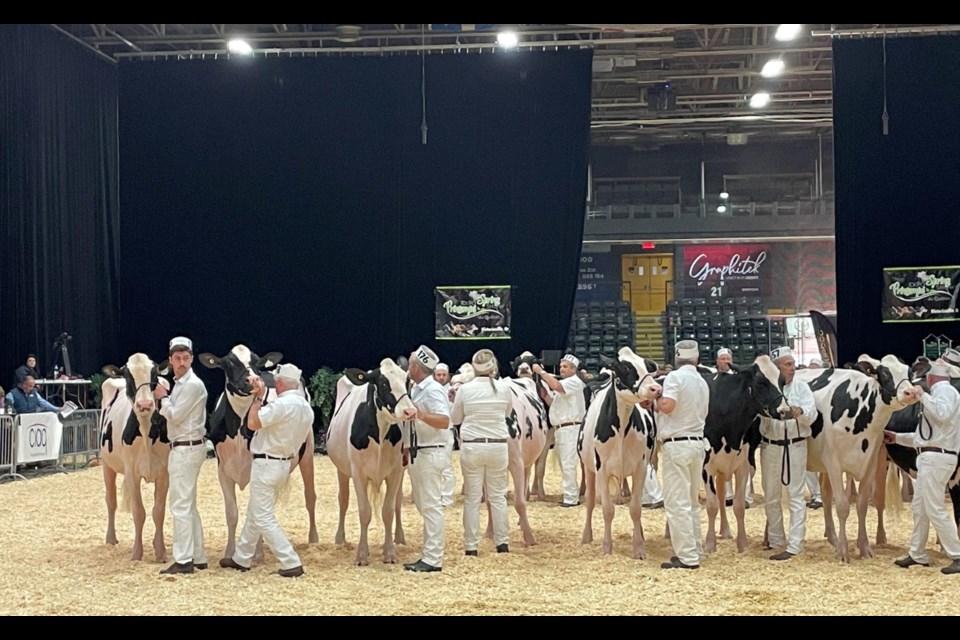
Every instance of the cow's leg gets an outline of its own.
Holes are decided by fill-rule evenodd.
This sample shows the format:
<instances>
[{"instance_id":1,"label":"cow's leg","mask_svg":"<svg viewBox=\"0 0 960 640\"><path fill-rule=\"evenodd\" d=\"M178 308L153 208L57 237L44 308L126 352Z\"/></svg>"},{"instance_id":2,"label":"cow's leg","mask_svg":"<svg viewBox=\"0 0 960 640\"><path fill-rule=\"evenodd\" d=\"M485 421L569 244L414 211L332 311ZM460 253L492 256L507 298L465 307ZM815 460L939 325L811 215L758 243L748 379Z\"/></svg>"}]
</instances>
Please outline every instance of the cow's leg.
<instances>
[{"instance_id":1,"label":"cow's leg","mask_svg":"<svg viewBox=\"0 0 960 640\"><path fill-rule=\"evenodd\" d=\"M885 446L881 444L878 450L877 467L875 477L874 491L875 489L874 502L877 513L877 524L876 543L879 545L888 543L884 525L884 513L886 498L885 494L886 486L886 476L890 467Z\"/></svg>"},{"instance_id":2,"label":"cow's leg","mask_svg":"<svg viewBox=\"0 0 960 640\"><path fill-rule=\"evenodd\" d=\"M399 467L386 478L386 493L381 508L381 516L384 528L383 561L386 564L396 564L396 553L394 544L393 529L393 521L395 514L400 481L402 480L402 467Z\"/></svg>"},{"instance_id":3,"label":"cow's leg","mask_svg":"<svg viewBox=\"0 0 960 640\"><path fill-rule=\"evenodd\" d=\"M716 524L716 519L718 512L723 507L719 505L721 501L718 497L717 487L725 488L725 482L721 473L713 476L708 475L706 482L706 503L708 518L708 528L704 550L707 554L716 552L717 547Z\"/></svg>"},{"instance_id":4,"label":"cow's leg","mask_svg":"<svg viewBox=\"0 0 960 640\"><path fill-rule=\"evenodd\" d=\"M837 513L836 548L837 557L844 563L849 562L849 548L845 529L850 507L842 472L834 462L830 461L826 463L828 476L835 503ZM833 524L831 520L830 527Z\"/></svg>"},{"instance_id":5,"label":"cow's leg","mask_svg":"<svg viewBox=\"0 0 960 640\"><path fill-rule=\"evenodd\" d=\"M750 475L750 467L745 455L743 462L734 473L734 477L735 491L733 508L738 527L737 538L737 545L738 553L742 553L746 550L747 544L747 539L745 525L746 495L747 486Z\"/></svg>"},{"instance_id":6,"label":"cow's leg","mask_svg":"<svg viewBox=\"0 0 960 640\"><path fill-rule=\"evenodd\" d=\"M873 554L867 533L866 516L870 501L874 497L878 459L877 455L873 457L860 484L857 503L858 523L858 537L857 541L860 558L872 558ZM880 483L881 492L884 484ZM886 448L881 446L881 450Z\"/></svg>"},{"instance_id":7,"label":"cow's leg","mask_svg":"<svg viewBox=\"0 0 960 640\"><path fill-rule=\"evenodd\" d=\"M620 489L620 483L614 478L602 470L597 475L597 479L595 483L596 489L600 494L601 507L604 521L604 534L602 544L602 550L604 554L612 554L612 523L615 512L615 499ZM614 484L613 491L611 491L611 479Z\"/></svg>"},{"instance_id":8,"label":"cow's leg","mask_svg":"<svg viewBox=\"0 0 960 640\"><path fill-rule=\"evenodd\" d=\"M632 476L632 493L629 499L629 509L631 518L633 522L633 558L642 560L646 558L645 542L642 525L642 503L643 489L646 478L646 457L645 455Z\"/></svg>"},{"instance_id":9,"label":"cow's leg","mask_svg":"<svg viewBox=\"0 0 960 640\"><path fill-rule=\"evenodd\" d=\"M236 532L238 521L238 510L235 483L232 479L228 478L218 460L218 478L224 499L224 504L227 527L227 543L223 557L226 559L232 559L235 552L236 536Z\"/></svg>"},{"instance_id":10,"label":"cow's leg","mask_svg":"<svg viewBox=\"0 0 960 640\"><path fill-rule=\"evenodd\" d=\"M720 539L732 539L732 534L726 510L726 489L727 483L732 479L730 475L726 474L718 474L715 480L716 486L714 491L718 502L718 508L720 516L720 524L719 535ZM724 498L719 498L718 490L724 491Z\"/></svg>"},{"instance_id":11,"label":"cow's leg","mask_svg":"<svg viewBox=\"0 0 960 640\"><path fill-rule=\"evenodd\" d=\"M128 492L129 503L134 521L135 530L134 543L132 553L132 560L143 560L143 529L146 516L145 507L143 503L140 486L141 482L141 478L134 473L131 468L124 473L124 491Z\"/></svg>"},{"instance_id":12,"label":"cow's leg","mask_svg":"<svg viewBox=\"0 0 960 640\"><path fill-rule=\"evenodd\" d=\"M107 527L105 544L115 545L118 543L115 530L115 516L117 508L117 473L108 464L104 463L102 467L105 489L105 493L107 512Z\"/></svg>"},{"instance_id":13,"label":"cow's leg","mask_svg":"<svg viewBox=\"0 0 960 640\"><path fill-rule=\"evenodd\" d=\"M372 517L372 508L367 491L367 481L354 471L353 478L354 487L358 502L358 508L360 523L360 536L357 548L356 557L356 562L358 566L369 566L368 530Z\"/></svg>"},{"instance_id":14,"label":"cow's leg","mask_svg":"<svg viewBox=\"0 0 960 640\"><path fill-rule=\"evenodd\" d=\"M836 546L836 533L833 515L833 493L831 483L825 473L821 473L821 491L824 515L824 537L832 545Z\"/></svg>"},{"instance_id":15,"label":"cow's leg","mask_svg":"<svg viewBox=\"0 0 960 640\"><path fill-rule=\"evenodd\" d=\"M349 504L349 496L350 476L349 476L338 471L337 475L338 479L338 504L339 508L338 519L338 527L335 534L335 544L345 544L345 520L346 514Z\"/></svg>"},{"instance_id":16,"label":"cow's leg","mask_svg":"<svg viewBox=\"0 0 960 640\"><path fill-rule=\"evenodd\" d=\"M514 492L514 506L519 518L519 524L523 536L524 546L531 546L536 544L536 540L528 520L525 490L525 475L521 453L517 444L517 450L510 456L509 465L509 472L513 480ZM488 529L492 538L493 532L493 521L492 512L488 509Z\"/></svg>"},{"instance_id":17,"label":"cow's leg","mask_svg":"<svg viewBox=\"0 0 960 640\"><path fill-rule=\"evenodd\" d=\"M395 544L406 544L404 531L402 526L401 511L403 496L403 481L405 470L401 465L398 477L397 485L397 489L395 501L395 525L394 540Z\"/></svg>"},{"instance_id":18,"label":"cow's leg","mask_svg":"<svg viewBox=\"0 0 960 640\"><path fill-rule=\"evenodd\" d=\"M586 544L592 543L593 539L592 526L592 514L595 506L596 494L596 486L598 475L595 473L589 473L587 480L587 489L585 497L585 520L581 543Z\"/></svg>"},{"instance_id":19,"label":"cow's leg","mask_svg":"<svg viewBox=\"0 0 960 640\"><path fill-rule=\"evenodd\" d=\"M155 528L155 532L153 543L156 561L162 563L167 562L167 556L165 544L163 527L166 510L166 502L169 485L169 477L166 473L162 473L155 483L154 496L154 503L152 511L152 515Z\"/></svg>"},{"instance_id":20,"label":"cow's leg","mask_svg":"<svg viewBox=\"0 0 960 640\"><path fill-rule=\"evenodd\" d=\"M304 486L304 491L305 505L309 520L309 526L308 543L315 544L319 542L319 538L316 523L316 503L317 497L315 483L314 455L313 457L314 445L313 435L312 432L308 435L305 452L303 456L300 460L298 465L300 470Z\"/></svg>"},{"instance_id":21,"label":"cow's leg","mask_svg":"<svg viewBox=\"0 0 960 640\"><path fill-rule=\"evenodd\" d=\"M551 428L548 432L546 441L536 462L533 489L537 496L538 501L544 501L546 497L544 486L544 478L547 459L550 451L555 442L555 429Z\"/></svg>"}]
</instances>

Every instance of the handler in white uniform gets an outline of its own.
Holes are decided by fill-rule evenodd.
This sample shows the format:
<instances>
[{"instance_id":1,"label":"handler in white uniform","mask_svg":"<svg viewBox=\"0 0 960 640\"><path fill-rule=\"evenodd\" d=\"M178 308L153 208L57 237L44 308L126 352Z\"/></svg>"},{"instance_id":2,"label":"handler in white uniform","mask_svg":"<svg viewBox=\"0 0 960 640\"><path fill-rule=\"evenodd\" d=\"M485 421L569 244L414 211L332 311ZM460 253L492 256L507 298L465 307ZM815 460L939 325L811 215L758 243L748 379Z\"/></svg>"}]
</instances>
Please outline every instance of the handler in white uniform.
<instances>
[{"instance_id":1,"label":"handler in white uniform","mask_svg":"<svg viewBox=\"0 0 960 640\"><path fill-rule=\"evenodd\" d=\"M697 369L700 348L695 340L686 340L676 343L675 358L676 368L664 378L662 396L655 404L659 413L658 427L663 473L664 506L672 544L676 555L667 562L661 564L661 568L698 568L702 556L701 523L699 493L705 451L704 428L709 406L709 387Z\"/></svg>"},{"instance_id":2,"label":"handler in white uniform","mask_svg":"<svg viewBox=\"0 0 960 640\"><path fill-rule=\"evenodd\" d=\"M786 546L784 550L771 556L770 560L786 560L802 552L804 547L806 505L804 501L807 455L807 438L812 435L811 426L818 414L812 392L808 384L801 380L795 380L796 363L790 347L781 347L771 352L771 357L779 369L785 383L782 392L785 400L791 409L791 416L783 420L761 417L760 430L761 435L760 456L765 513L768 526L768 541L771 549ZM785 537L781 498L783 485L787 490L790 521L789 535Z\"/></svg>"},{"instance_id":3,"label":"handler in white uniform","mask_svg":"<svg viewBox=\"0 0 960 640\"><path fill-rule=\"evenodd\" d=\"M207 452L204 446L207 392L203 383L193 372L191 367L193 360L192 341L185 337L176 337L169 342L169 361L174 371L174 386L171 394L160 384L153 393L160 403L159 413L167 420L167 432L171 448L167 464L169 476L169 508L173 518L173 564L159 573L165 574L194 573L194 569L205 570L209 566L204 547L203 527L197 505L197 480Z\"/></svg>"},{"instance_id":4,"label":"handler in white uniform","mask_svg":"<svg viewBox=\"0 0 960 640\"><path fill-rule=\"evenodd\" d=\"M449 404L446 391L432 376L439 361L437 354L422 344L409 358L408 375L415 384L410 391L410 398L418 411L409 435L411 462L409 468L415 503L422 516L424 545L421 560L403 565L406 570L418 572L436 572L442 570L445 539L445 525L442 498L444 469L450 465Z\"/></svg>"},{"instance_id":5,"label":"handler in white uniform","mask_svg":"<svg viewBox=\"0 0 960 640\"><path fill-rule=\"evenodd\" d=\"M541 380L548 386L552 400L549 411L550 422L555 428L555 445L561 467L563 496L560 507L574 507L579 505L579 486L577 473L580 463L577 447L580 426L584 420L585 410L584 384L578 374L579 359L568 353L561 360L559 366L559 380L547 371L538 363L533 364L532 371L541 376Z\"/></svg>"},{"instance_id":6,"label":"handler in white uniform","mask_svg":"<svg viewBox=\"0 0 960 640\"><path fill-rule=\"evenodd\" d=\"M913 386L922 406L922 417L915 433L896 433L884 430L884 442L917 448L917 477L914 484L914 496L911 504L914 518L914 524L908 556L895 561L895 565L905 568L915 565L929 566L929 558L926 550L931 522L936 531L944 551L952 560L951 564L941 569L944 574L960 574L960 540L955 522L949 515L944 503L944 489L956 469L958 452L960 452L960 393L949 381L949 370L944 364L934 363L927 374L928 394L919 386Z\"/></svg>"},{"instance_id":7,"label":"handler in white uniform","mask_svg":"<svg viewBox=\"0 0 960 640\"><path fill-rule=\"evenodd\" d=\"M512 412L512 402L509 389L505 383L493 380L498 366L493 352L487 348L474 353L472 364L477 377L459 388L451 410L451 423L460 425L462 443L460 459L464 482L464 503L463 518L465 555L478 556L480 503L485 489L490 508L497 553L508 552L509 532L506 497L508 486L508 432L506 418Z\"/></svg>"},{"instance_id":8,"label":"handler in white uniform","mask_svg":"<svg viewBox=\"0 0 960 640\"><path fill-rule=\"evenodd\" d=\"M449 507L454 504L455 482L455 476L452 463L452 454L454 447L456 436L455 430L451 427L448 431L449 445L448 453L449 455L449 462L443 471L442 500L443 507ZM449 366L441 361L437 365L434 371L434 378L442 387L445 393L449 395L450 385L450 377Z\"/></svg>"},{"instance_id":9,"label":"handler in white uniform","mask_svg":"<svg viewBox=\"0 0 960 640\"><path fill-rule=\"evenodd\" d=\"M312 429L313 411L298 389L303 372L291 363L281 365L274 371L277 399L264 406L263 399L266 394L265 384L260 377L250 377L254 396L248 416L248 427L256 432L249 446L253 456L250 480L250 494L246 517L233 557L220 559L220 567L249 571L260 535L280 564L279 575L283 577L298 577L304 574L301 560L277 520L275 510L278 493L288 480L292 463Z\"/></svg>"}]
</instances>

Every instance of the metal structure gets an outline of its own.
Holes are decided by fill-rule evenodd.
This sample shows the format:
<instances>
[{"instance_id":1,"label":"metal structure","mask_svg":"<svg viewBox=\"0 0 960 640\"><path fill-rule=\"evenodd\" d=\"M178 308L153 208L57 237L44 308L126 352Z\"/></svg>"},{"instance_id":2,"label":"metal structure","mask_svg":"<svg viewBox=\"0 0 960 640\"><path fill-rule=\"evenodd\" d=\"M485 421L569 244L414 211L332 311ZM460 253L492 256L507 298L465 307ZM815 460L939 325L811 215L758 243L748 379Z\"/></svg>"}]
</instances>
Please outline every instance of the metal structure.
<instances>
[{"instance_id":1,"label":"metal structure","mask_svg":"<svg viewBox=\"0 0 960 640\"><path fill-rule=\"evenodd\" d=\"M803 25L799 37L786 43L774 39L778 24L546 24L500 25L379 24L350 25L322 24L56 24L50 26L110 62L232 56L226 45L231 38L244 38L251 44L254 56L386 55L464 53L492 53L498 51L497 32L507 27L517 32L519 49L548 50L585 47L594 49L592 116L594 145L623 145L652 150L665 143L718 141L737 146L758 138L811 138L832 133L832 37L896 37L908 35L960 33L960 25ZM786 63L782 75L768 79L760 74L763 65L774 57ZM766 108L750 108L749 98L758 91L767 91L772 98Z\"/></svg>"}]
</instances>

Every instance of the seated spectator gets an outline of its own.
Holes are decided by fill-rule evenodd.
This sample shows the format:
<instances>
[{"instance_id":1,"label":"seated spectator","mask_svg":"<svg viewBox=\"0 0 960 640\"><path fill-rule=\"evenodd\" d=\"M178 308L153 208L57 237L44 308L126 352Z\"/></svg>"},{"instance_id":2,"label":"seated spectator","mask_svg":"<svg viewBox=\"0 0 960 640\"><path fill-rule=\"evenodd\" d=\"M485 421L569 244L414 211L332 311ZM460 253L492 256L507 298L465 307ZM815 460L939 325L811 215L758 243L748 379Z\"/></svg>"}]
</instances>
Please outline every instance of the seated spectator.
<instances>
[{"instance_id":1,"label":"seated spectator","mask_svg":"<svg viewBox=\"0 0 960 640\"><path fill-rule=\"evenodd\" d=\"M27 356L25 364L22 365L15 370L15 385L19 386L27 376L31 376L35 379L42 379L37 368L37 360L35 355L31 353Z\"/></svg>"},{"instance_id":2,"label":"seated spectator","mask_svg":"<svg viewBox=\"0 0 960 640\"><path fill-rule=\"evenodd\" d=\"M59 412L60 409L43 398L35 388L35 378L29 374L18 387L10 391L6 396L6 406L13 409L16 413L55 412Z\"/></svg>"}]
</instances>

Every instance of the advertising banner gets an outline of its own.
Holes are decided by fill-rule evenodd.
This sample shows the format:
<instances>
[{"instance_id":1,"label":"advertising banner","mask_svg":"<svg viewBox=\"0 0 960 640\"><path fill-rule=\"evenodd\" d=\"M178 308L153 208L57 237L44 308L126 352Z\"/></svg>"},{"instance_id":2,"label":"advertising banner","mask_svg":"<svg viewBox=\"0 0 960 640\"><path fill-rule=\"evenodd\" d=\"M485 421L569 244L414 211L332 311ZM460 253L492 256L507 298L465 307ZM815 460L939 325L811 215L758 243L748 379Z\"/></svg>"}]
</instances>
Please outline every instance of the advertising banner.
<instances>
[{"instance_id":1,"label":"advertising banner","mask_svg":"<svg viewBox=\"0 0 960 640\"><path fill-rule=\"evenodd\" d=\"M769 246L764 244L727 244L723 245L686 245L683 250L684 262L684 292L687 297L723 298L746 296L765 297L771 295L771 275L767 263Z\"/></svg>"},{"instance_id":2,"label":"advertising banner","mask_svg":"<svg viewBox=\"0 0 960 640\"><path fill-rule=\"evenodd\" d=\"M450 286L436 287L435 292L436 340L476 340L511 339L511 288L508 284L498 286Z\"/></svg>"},{"instance_id":3,"label":"advertising banner","mask_svg":"<svg viewBox=\"0 0 960 640\"><path fill-rule=\"evenodd\" d=\"M958 320L958 291L960 291L960 266L940 266L938 267L914 267L884 268L883 273L884 284L882 318L883 323L912 322L937 322Z\"/></svg>"}]
</instances>

